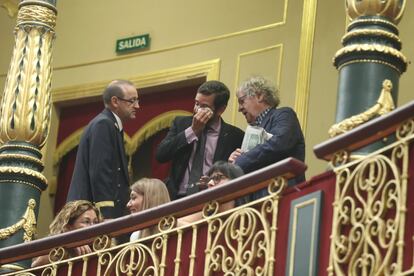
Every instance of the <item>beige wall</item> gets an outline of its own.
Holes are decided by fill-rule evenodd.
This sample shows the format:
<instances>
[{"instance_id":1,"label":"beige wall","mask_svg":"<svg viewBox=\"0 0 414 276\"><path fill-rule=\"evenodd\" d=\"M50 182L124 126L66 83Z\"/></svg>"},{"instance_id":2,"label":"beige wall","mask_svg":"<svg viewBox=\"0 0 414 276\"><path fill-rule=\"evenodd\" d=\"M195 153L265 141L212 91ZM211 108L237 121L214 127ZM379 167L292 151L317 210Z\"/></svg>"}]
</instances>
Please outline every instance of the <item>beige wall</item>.
<instances>
[{"instance_id":1,"label":"beige wall","mask_svg":"<svg viewBox=\"0 0 414 276\"><path fill-rule=\"evenodd\" d=\"M325 170L327 164L316 159L312 152L313 146L327 139L327 130L334 122L336 106L337 72L332 65L332 57L341 46L340 41L345 29L345 18L344 5L339 1L305 0L301 1L263 0L256 1L238 0L212 0L208 1L164 0L138 1L116 0L73 0L58 2L58 18L56 30L57 37L54 50L54 68L53 83L54 91L67 91L73 99L83 95L72 92L82 87L90 87L91 83L101 85L115 78L133 78L183 66L220 59L219 78L233 90L243 79L252 74L262 74L274 80L280 86L282 105L296 107L298 99L307 100L308 110L298 110L299 113L307 114L305 127L307 150L308 178ZM12 33L16 19L10 19L4 10L0 10L0 86L3 87L14 40ZM301 30L304 3L311 3L310 13L315 8L316 16L314 38L314 44L302 44L305 48L313 49L311 66L305 68L306 60L299 60L299 51L304 35ZM114 51L116 39L146 33L151 34L151 49L137 54L117 56ZM400 25L404 53L411 60L413 55L414 43L410 30L413 25L414 12L412 0L407 3L406 13ZM46 233L51 217L52 202L47 192L42 195L39 229L42 234ZM411 100L410 89L414 83L410 70L402 76L400 88L400 104ZM236 111L236 105L233 97L223 118L242 128L246 125L243 118ZM59 122L53 119L50 136L45 149L54 149L56 145L56 130ZM50 180L52 173L52 154L50 150L45 155L45 174ZM309 86L298 84L298 70L310 71ZM55 116L59 109L53 108Z\"/></svg>"}]
</instances>

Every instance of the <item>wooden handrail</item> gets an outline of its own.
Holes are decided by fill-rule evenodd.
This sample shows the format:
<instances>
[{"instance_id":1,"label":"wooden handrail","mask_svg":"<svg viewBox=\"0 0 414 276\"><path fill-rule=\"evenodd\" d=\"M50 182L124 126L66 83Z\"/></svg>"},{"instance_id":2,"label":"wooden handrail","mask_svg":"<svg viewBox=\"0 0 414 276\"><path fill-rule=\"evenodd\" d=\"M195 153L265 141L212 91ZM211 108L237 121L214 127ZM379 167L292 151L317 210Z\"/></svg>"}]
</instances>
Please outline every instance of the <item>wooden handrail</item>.
<instances>
[{"instance_id":1,"label":"wooden handrail","mask_svg":"<svg viewBox=\"0 0 414 276\"><path fill-rule=\"evenodd\" d=\"M0 265L30 258L41 255L48 254L51 249L58 247L72 248L90 242L96 237L103 235L115 236L127 233L148 227L157 223L163 217L170 215L178 217L184 216L202 209L205 203L214 200L221 202L226 202L248 194L266 187L275 177L282 176L288 179L298 175L303 174L307 167L303 162L293 158L288 158L281 161L228 182L226 185L221 185L175 201L134 214L129 215L89 227L37 240L0 249Z\"/></svg>"},{"instance_id":2,"label":"wooden handrail","mask_svg":"<svg viewBox=\"0 0 414 276\"><path fill-rule=\"evenodd\" d=\"M333 155L340 150L344 150L350 152L354 151L386 137L393 133L400 126L402 122L414 117L414 101L398 108L387 114L376 118L349 131L315 146L313 150L316 156L321 159L327 160L331 160Z\"/></svg>"}]
</instances>

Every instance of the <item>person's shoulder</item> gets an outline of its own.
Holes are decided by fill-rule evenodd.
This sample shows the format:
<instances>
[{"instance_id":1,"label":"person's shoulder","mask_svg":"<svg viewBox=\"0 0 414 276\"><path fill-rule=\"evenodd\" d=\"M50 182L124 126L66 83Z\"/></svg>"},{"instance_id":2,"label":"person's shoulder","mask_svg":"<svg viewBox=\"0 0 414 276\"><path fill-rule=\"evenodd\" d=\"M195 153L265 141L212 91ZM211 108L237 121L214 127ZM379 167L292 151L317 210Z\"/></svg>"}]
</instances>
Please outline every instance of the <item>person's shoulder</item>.
<instances>
[{"instance_id":1,"label":"person's shoulder","mask_svg":"<svg viewBox=\"0 0 414 276\"><path fill-rule=\"evenodd\" d=\"M108 128L112 128L116 129L117 127L116 121L109 115L104 112L102 112L100 113L92 119L88 125L88 128L99 128L103 127Z\"/></svg>"},{"instance_id":2,"label":"person's shoulder","mask_svg":"<svg viewBox=\"0 0 414 276\"><path fill-rule=\"evenodd\" d=\"M283 107L273 108L269 111L271 112L278 113L291 113L296 114L296 113L291 107L285 106Z\"/></svg>"},{"instance_id":3,"label":"person's shoulder","mask_svg":"<svg viewBox=\"0 0 414 276\"><path fill-rule=\"evenodd\" d=\"M278 117L282 117L282 118L287 116L292 118L296 118L297 116L295 111L290 107L285 106L285 107L272 108L269 112L269 116L277 118Z\"/></svg>"},{"instance_id":4,"label":"person's shoulder","mask_svg":"<svg viewBox=\"0 0 414 276\"><path fill-rule=\"evenodd\" d=\"M231 131L235 133L244 135L244 131L237 127L233 125L226 123L223 119L222 121L222 128L227 129L229 131Z\"/></svg>"}]
</instances>

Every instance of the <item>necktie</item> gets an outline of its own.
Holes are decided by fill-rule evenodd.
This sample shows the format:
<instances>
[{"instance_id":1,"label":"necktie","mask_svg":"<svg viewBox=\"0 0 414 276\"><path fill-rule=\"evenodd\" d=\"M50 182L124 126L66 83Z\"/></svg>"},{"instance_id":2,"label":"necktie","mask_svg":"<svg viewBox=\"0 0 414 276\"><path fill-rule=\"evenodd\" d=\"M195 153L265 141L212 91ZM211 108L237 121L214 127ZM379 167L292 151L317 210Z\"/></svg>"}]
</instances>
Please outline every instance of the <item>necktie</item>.
<instances>
[{"instance_id":1,"label":"necktie","mask_svg":"<svg viewBox=\"0 0 414 276\"><path fill-rule=\"evenodd\" d=\"M198 182L203 173L204 154L207 136L207 128L205 128L202 133L197 144L196 149L193 160L191 170L189 176L189 180L188 184L190 185L194 184Z\"/></svg>"},{"instance_id":2,"label":"necktie","mask_svg":"<svg viewBox=\"0 0 414 276\"><path fill-rule=\"evenodd\" d=\"M122 145L124 145L124 133L123 128L122 131L121 129L119 133L122 141Z\"/></svg>"}]
</instances>

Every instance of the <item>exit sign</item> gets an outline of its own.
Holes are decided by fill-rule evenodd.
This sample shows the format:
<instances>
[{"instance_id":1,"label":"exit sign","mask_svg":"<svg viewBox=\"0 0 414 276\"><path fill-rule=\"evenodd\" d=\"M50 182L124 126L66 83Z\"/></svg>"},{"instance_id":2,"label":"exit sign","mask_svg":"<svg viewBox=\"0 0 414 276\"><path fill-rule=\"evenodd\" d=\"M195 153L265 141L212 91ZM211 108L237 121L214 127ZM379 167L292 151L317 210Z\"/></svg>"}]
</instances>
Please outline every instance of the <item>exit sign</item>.
<instances>
[{"instance_id":1,"label":"exit sign","mask_svg":"<svg viewBox=\"0 0 414 276\"><path fill-rule=\"evenodd\" d=\"M140 50L144 49L149 48L150 37L148 33L143 35L120 39L116 41L116 52L118 53L122 53L136 50Z\"/></svg>"}]
</instances>

